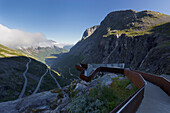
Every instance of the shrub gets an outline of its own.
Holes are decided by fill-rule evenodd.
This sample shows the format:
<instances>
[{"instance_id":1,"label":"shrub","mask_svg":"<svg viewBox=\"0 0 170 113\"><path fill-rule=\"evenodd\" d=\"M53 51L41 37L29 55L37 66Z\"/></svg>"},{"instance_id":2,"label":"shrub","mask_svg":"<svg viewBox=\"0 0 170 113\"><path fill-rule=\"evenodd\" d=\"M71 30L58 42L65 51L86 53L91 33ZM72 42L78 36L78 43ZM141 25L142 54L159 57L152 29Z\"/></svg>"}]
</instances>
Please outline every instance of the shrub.
<instances>
[{"instance_id":1,"label":"shrub","mask_svg":"<svg viewBox=\"0 0 170 113\"><path fill-rule=\"evenodd\" d=\"M105 102L102 101L98 99L90 97L91 96L84 95L82 96L80 96L72 100L72 101L69 107L69 112L74 113L80 113L84 112L85 113L89 112L89 113L93 112L94 113L107 112L106 108L105 107Z\"/></svg>"}]
</instances>

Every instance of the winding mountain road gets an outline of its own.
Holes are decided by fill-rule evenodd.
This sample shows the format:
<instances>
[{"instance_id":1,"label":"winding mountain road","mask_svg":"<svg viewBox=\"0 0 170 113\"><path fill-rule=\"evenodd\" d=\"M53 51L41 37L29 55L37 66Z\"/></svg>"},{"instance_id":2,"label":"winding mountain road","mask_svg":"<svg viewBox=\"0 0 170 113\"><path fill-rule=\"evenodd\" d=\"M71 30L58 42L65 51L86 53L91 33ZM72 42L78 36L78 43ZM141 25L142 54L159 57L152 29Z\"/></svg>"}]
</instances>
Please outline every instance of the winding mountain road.
<instances>
[{"instance_id":1,"label":"winding mountain road","mask_svg":"<svg viewBox=\"0 0 170 113\"><path fill-rule=\"evenodd\" d=\"M47 68L45 73L42 75L36 88L32 94L32 95L36 93L38 91L41 84L43 78L47 73L49 69Z\"/></svg>"},{"instance_id":2,"label":"winding mountain road","mask_svg":"<svg viewBox=\"0 0 170 113\"><path fill-rule=\"evenodd\" d=\"M50 69L49 68L49 72L51 76L55 81L59 89L61 90L64 95L64 97L68 98L69 97L67 93L63 91L63 90L60 85L56 79L52 74Z\"/></svg>"},{"instance_id":3,"label":"winding mountain road","mask_svg":"<svg viewBox=\"0 0 170 113\"><path fill-rule=\"evenodd\" d=\"M61 90L66 98L67 96L68 98L68 94L63 91L60 85L56 79L52 74L50 69L47 67L46 71L41 77L36 88L32 94L30 95L36 94L39 89L39 88L44 77L47 73L49 71L50 76L54 79L59 89L61 89ZM26 69L23 74L25 80L24 83L22 90L18 98L18 99L22 98L25 92L28 80L27 79L26 74L29 68L29 64L31 63L31 59L28 57L27 57L29 60L26 65Z\"/></svg>"},{"instance_id":4,"label":"winding mountain road","mask_svg":"<svg viewBox=\"0 0 170 113\"><path fill-rule=\"evenodd\" d=\"M23 88L18 98L18 99L22 98L25 92L26 87L27 85L27 80L28 82L26 75L26 74L29 68L29 64L31 61L32 60L28 57L27 57L29 60L26 65L26 69L23 74L25 80Z\"/></svg>"},{"instance_id":5,"label":"winding mountain road","mask_svg":"<svg viewBox=\"0 0 170 113\"><path fill-rule=\"evenodd\" d=\"M56 79L52 74L50 68L49 70L50 76L54 79L59 89L62 89L60 85Z\"/></svg>"}]
</instances>

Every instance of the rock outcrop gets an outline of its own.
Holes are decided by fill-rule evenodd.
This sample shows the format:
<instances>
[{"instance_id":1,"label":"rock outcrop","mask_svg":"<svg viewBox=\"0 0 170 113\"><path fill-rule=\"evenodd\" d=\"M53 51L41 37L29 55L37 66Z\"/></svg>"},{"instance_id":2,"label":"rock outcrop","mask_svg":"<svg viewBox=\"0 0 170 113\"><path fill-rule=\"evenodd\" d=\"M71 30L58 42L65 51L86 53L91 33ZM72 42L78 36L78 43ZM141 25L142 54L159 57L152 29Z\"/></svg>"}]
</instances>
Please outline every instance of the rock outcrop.
<instances>
[{"instance_id":1,"label":"rock outcrop","mask_svg":"<svg viewBox=\"0 0 170 113\"><path fill-rule=\"evenodd\" d=\"M94 26L89 28L85 30L84 34L83 32L82 40L86 39L87 38L92 34L96 31L95 30L100 26L96 25Z\"/></svg>"}]
</instances>

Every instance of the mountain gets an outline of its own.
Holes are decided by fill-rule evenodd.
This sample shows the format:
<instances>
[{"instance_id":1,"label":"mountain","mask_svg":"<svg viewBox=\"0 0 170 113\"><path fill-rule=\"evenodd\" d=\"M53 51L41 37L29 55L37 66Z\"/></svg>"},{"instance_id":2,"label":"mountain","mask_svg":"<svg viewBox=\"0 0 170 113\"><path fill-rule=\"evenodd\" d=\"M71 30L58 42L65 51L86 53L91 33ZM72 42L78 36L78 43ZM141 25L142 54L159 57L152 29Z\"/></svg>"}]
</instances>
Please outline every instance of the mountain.
<instances>
[{"instance_id":1,"label":"mountain","mask_svg":"<svg viewBox=\"0 0 170 113\"><path fill-rule=\"evenodd\" d=\"M73 44L66 44L62 47L65 49L70 50L73 46Z\"/></svg>"},{"instance_id":2,"label":"mountain","mask_svg":"<svg viewBox=\"0 0 170 113\"><path fill-rule=\"evenodd\" d=\"M55 56L55 54L59 54L64 52L64 53L69 51L72 47L74 45L68 44L61 44L56 42L52 40L46 40L48 41L44 41L43 43L38 43L37 45L28 47L19 47L15 50L21 51L20 52L28 55L33 57L42 62L45 63L45 59L52 58L56 57Z\"/></svg>"},{"instance_id":3,"label":"mountain","mask_svg":"<svg viewBox=\"0 0 170 113\"><path fill-rule=\"evenodd\" d=\"M43 63L38 61L33 58L28 57L24 54L15 50L9 48L2 45L0 45L0 93L0 102L5 101L14 100L18 98L21 93L22 90L25 83L24 72L27 79L27 82L25 92L23 95L23 97L30 95L34 92L41 78L42 78L42 80L39 89L36 91L39 92L50 90L55 88L58 87L53 77L51 76L50 72L51 70L52 75L56 78L61 86L62 86L66 85L67 81L65 78L63 78L60 76L54 71L50 69L44 64ZM43 79L42 77L43 75Z\"/></svg>"},{"instance_id":4,"label":"mountain","mask_svg":"<svg viewBox=\"0 0 170 113\"><path fill-rule=\"evenodd\" d=\"M84 63L125 63L125 66L133 69L137 69L143 71L156 74L170 74L170 59L169 61L170 52L169 54L170 46L170 16L162 13L147 10L138 12L134 10L120 10L122 11L117 11L109 13L101 23L91 35L84 39L79 41L76 45L72 47L69 53L63 55L52 63L52 68L59 71L59 68L63 70L68 75L67 69L66 71L65 66L70 66L70 68L76 64L81 62ZM71 72L76 75L77 71L71 68Z\"/></svg>"},{"instance_id":5,"label":"mountain","mask_svg":"<svg viewBox=\"0 0 170 113\"><path fill-rule=\"evenodd\" d=\"M23 53L33 57L37 59L42 62L45 62L45 59L51 57L51 54L58 54L63 52L67 52L69 50L62 48L60 48L56 46L47 47L43 47L39 46L41 47L35 47L23 48L21 47L18 49L17 50Z\"/></svg>"}]
</instances>

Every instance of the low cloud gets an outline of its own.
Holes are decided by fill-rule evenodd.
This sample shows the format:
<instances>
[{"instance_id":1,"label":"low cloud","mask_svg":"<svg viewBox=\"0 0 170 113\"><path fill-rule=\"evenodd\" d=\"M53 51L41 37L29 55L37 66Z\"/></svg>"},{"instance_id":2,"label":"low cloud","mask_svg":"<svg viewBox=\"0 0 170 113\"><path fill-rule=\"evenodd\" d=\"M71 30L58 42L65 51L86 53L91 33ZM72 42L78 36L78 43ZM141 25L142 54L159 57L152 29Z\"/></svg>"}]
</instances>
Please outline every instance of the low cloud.
<instances>
[{"instance_id":1,"label":"low cloud","mask_svg":"<svg viewBox=\"0 0 170 113\"><path fill-rule=\"evenodd\" d=\"M16 29L10 29L0 24L0 44L7 46L7 47L15 49L19 47L31 47L38 46L40 44L48 41L42 33L31 33L23 31Z\"/></svg>"}]
</instances>

